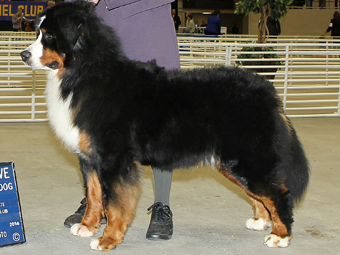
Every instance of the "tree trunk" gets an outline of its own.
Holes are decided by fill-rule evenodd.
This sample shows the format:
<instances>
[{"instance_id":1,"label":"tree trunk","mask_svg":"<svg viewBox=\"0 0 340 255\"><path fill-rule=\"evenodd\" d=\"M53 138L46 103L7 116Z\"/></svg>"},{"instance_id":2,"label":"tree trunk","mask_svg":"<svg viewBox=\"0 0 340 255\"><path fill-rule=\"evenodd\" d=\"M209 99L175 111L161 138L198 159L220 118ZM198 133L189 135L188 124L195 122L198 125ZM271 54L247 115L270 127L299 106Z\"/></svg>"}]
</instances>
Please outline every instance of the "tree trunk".
<instances>
[{"instance_id":1,"label":"tree trunk","mask_svg":"<svg viewBox=\"0 0 340 255\"><path fill-rule=\"evenodd\" d=\"M259 27L258 36L258 42L261 43L265 43L269 37L269 33L267 25L267 18L271 15L271 11L269 6L264 4L262 4L261 9L261 15Z\"/></svg>"}]
</instances>

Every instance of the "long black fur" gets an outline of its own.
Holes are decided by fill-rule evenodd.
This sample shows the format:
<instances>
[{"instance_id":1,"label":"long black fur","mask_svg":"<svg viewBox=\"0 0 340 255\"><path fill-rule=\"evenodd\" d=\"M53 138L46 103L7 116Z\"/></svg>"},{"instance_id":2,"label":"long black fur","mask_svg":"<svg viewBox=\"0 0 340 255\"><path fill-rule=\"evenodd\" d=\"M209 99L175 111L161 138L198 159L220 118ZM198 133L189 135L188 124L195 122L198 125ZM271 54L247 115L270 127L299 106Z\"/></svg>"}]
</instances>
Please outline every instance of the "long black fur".
<instances>
[{"instance_id":1,"label":"long black fur","mask_svg":"<svg viewBox=\"0 0 340 255\"><path fill-rule=\"evenodd\" d=\"M112 188L120 179L127 183L135 183L139 177L133 162L170 171L176 168L185 168L214 159L219 168L226 169L248 190L254 194L271 198L278 209L280 217L290 231L293 203L299 200L307 185L309 174L308 163L294 129L288 119L284 116L281 103L272 84L261 77L234 67L209 68L186 71L167 71L160 67L153 61L143 63L129 60L123 53L115 33L96 16L91 5L83 1L75 3L61 4L45 11L40 16L47 16L43 26L57 37L57 42L50 45L61 54L66 54L65 71L62 76L62 95L65 99L72 91L73 95L71 108L77 109L73 124L88 133L91 139L92 156L88 158L81 158L81 165L89 165L82 170L86 180L87 169L96 169L107 201L115 201L115 195ZM282 191L282 185L289 191Z\"/></svg>"}]
</instances>

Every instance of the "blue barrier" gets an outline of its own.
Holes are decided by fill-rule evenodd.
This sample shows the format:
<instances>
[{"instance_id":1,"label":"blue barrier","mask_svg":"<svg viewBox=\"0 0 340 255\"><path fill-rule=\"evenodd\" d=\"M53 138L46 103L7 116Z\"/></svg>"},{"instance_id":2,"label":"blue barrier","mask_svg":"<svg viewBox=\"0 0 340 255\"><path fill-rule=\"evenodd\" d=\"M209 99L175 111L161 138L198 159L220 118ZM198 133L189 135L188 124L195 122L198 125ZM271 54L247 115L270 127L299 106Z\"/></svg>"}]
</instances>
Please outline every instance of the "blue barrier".
<instances>
[{"instance_id":1,"label":"blue barrier","mask_svg":"<svg viewBox=\"0 0 340 255\"><path fill-rule=\"evenodd\" d=\"M17 185L14 164L13 162L4 162L0 164L0 246L11 245L22 243L26 241L23 224L21 212L20 202L17 187Z\"/></svg>"}]
</instances>

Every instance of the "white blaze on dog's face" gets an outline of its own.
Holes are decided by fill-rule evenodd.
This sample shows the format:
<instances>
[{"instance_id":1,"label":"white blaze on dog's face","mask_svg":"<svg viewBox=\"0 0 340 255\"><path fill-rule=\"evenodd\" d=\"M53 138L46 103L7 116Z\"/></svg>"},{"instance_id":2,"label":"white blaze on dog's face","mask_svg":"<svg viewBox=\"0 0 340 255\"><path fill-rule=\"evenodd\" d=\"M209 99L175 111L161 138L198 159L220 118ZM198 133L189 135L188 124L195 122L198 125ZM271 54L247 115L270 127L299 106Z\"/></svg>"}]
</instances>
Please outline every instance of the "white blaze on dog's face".
<instances>
[{"instance_id":1,"label":"white blaze on dog's face","mask_svg":"<svg viewBox=\"0 0 340 255\"><path fill-rule=\"evenodd\" d=\"M37 30L38 36L37 40L24 51L21 54L23 61L34 69L49 70L47 84L45 92L48 109L48 114L50 122L56 133L70 150L79 154L79 129L73 125L73 113L70 106L71 104L73 93L70 93L67 98L62 98L61 93L61 85L62 79L60 79L62 74L65 70L64 65L64 61L65 55L58 45L56 28L54 25L53 15L47 15L40 18Z\"/></svg>"},{"instance_id":2,"label":"white blaze on dog's face","mask_svg":"<svg viewBox=\"0 0 340 255\"><path fill-rule=\"evenodd\" d=\"M56 45L56 37L48 32L42 25L46 17L44 16L40 18L40 22L37 29L38 36L36 41L31 45L21 54L24 61L26 65L32 66L32 69L51 70L62 69L64 66L64 60L65 54L61 53L58 53Z\"/></svg>"}]
</instances>

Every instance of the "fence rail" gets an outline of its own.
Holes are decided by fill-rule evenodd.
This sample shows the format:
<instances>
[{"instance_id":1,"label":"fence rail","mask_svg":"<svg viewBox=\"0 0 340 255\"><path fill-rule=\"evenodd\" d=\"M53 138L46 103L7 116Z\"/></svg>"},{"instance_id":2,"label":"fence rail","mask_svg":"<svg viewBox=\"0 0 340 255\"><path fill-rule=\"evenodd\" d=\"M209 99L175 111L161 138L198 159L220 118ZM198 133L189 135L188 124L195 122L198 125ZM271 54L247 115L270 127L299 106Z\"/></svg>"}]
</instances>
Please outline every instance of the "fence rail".
<instances>
[{"instance_id":1,"label":"fence rail","mask_svg":"<svg viewBox=\"0 0 340 255\"><path fill-rule=\"evenodd\" d=\"M236 37L234 42L230 42L230 38L218 40L217 38L195 37L180 37L179 42L182 69L186 69L208 67L214 67L223 65L228 66L237 66L257 73L264 76L272 82L283 102L283 106L286 113L289 117L340 117L340 54L339 41L331 39L327 40L323 39L319 42L315 39L307 40L283 43L277 38L275 43L260 44L252 43L240 43ZM254 48L265 48L267 51L258 51L251 49Z\"/></svg>"},{"instance_id":2,"label":"fence rail","mask_svg":"<svg viewBox=\"0 0 340 255\"><path fill-rule=\"evenodd\" d=\"M24 65L20 56L20 52L29 46L36 39L36 34L24 32L20 33L6 32L0 32L0 122L32 122L47 121L47 111L44 93L46 81L46 74L42 71L34 71L30 68Z\"/></svg>"},{"instance_id":3,"label":"fence rail","mask_svg":"<svg viewBox=\"0 0 340 255\"><path fill-rule=\"evenodd\" d=\"M224 66L239 66L267 77L274 85L281 97L286 114L290 117L340 117L340 54L339 41L328 38L299 38L289 37L270 38L272 42L267 44L245 43L246 42L254 42L250 36L212 37L178 36L179 49L181 61L181 67L184 71L193 68ZM35 40L35 33L0 33L0 122L34 122L47 121L47 111L44 93L46 81L46 73L42 71L33 71L22 63L19 53ZM268 50L264 52L249 51L249 47L262 47Z\"/></svg>"}]
</instances>

